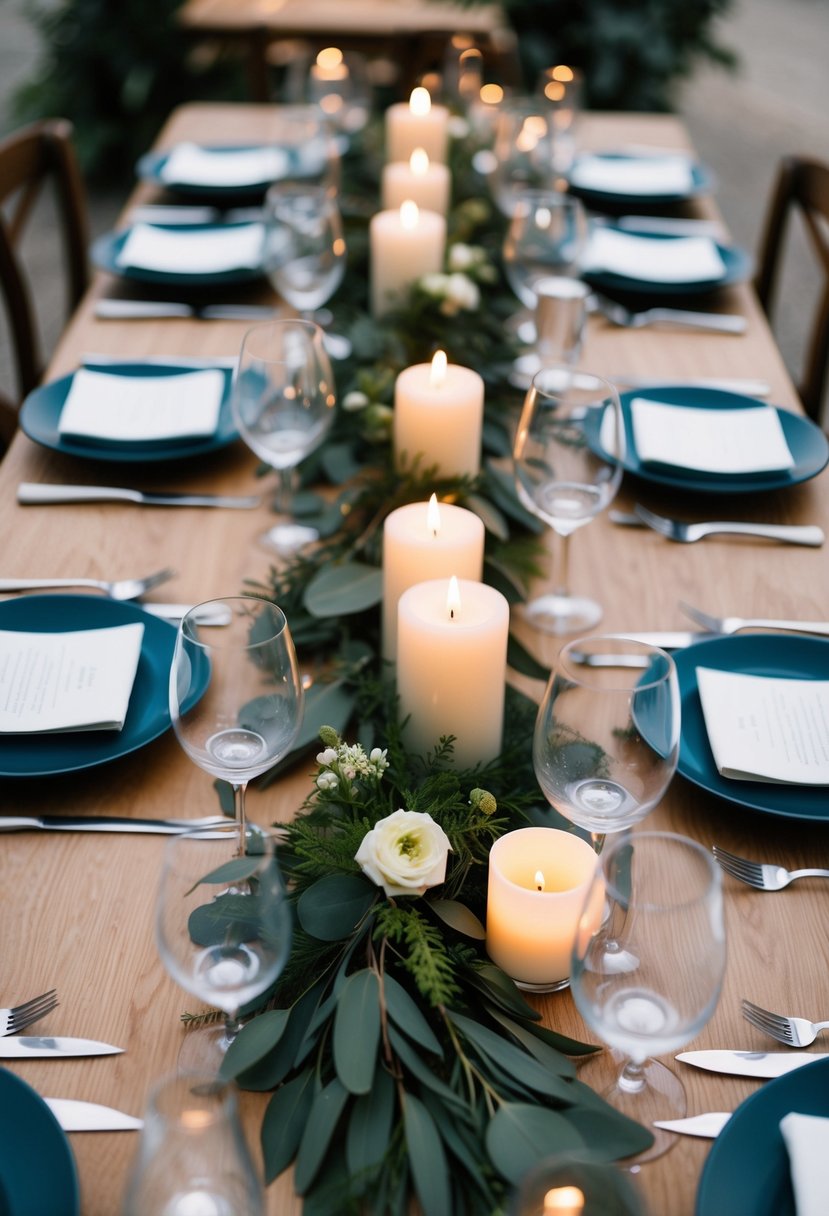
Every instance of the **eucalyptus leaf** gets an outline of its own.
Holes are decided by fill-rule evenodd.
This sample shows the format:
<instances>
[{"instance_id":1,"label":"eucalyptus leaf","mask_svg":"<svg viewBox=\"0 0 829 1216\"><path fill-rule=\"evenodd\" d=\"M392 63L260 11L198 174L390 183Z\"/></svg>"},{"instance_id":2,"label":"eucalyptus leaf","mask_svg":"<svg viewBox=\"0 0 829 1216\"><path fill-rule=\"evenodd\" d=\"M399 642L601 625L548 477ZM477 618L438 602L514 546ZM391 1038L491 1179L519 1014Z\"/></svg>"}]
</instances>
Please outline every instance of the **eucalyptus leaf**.
<instances>
[{"instance_id":1,"label":"eucalyptus leaf","mask_svg":"<svg viewBox=\"0 0 829 1216\"><path fill-rule=\"evenodd\" d=\"M326 507L326 500L319 494L311 490L303 489L295 492L291 500L291 513L297 518L315 515Z\"/></svg>"},{"instance_id":2,"label":"eucalyptus leaf","mask_svg":"<svg viewBox=\"0 0 829 1216\"><path fill-rule=\"evenodd\" d=\"M375 1167L383 1158L388 1149L391 1136L394 1111L395 1088L391 1076L383 1069L377 1069L373 1089L355 1100L348 1124L345 1143L346 1158L350 1174L356 1176Z\"/></svg>"},{"instance_id":3,"label":"eucalyptus leaf","mask_svg":"<svg viewBox=\"0 0 829 1216\"><path fill-rule=\"evenodd\" d=\"M263 1012L244 1026L229 1046L220 1068L220 1075L226 1079L234 1079L257 1063L275 1047L282 1037L288 1025L290 1014L289 1009L278 1009Z\"/></svg>"},{"instance_id":4,"label":"eucalyptus leaf","mask_svg":"<svg viewBox=\"0 0 829 1216\"><path fill-rule=\"evenodd\" d=\"M523 602L525 595L523 590L503 567L502 565L485 557L484 566L484 581L504 595L510 605L515 605Z\"/></svg>"},{"instance_id":5,"label":"eucalyptus leaf","mask_svg":"<svg viewBox=\"0 0 829 1216\"><path fill-rule=\"evenodd\" d=\"M434 1070L425 1062L403 1036L390 1026L388 1032L392 1049L406 1069L423 1085L443 1101L455 1108L460 1112L466 1112L467 1108L465 1100L438 1077Z\"/></svg>"},{"instance_id":6,"label":"eucalyptus leaf","mask_svg":"<svg viewBox=\"0 0 829 1216\"><path fill-rule=\"evenodd\" d=\"M457 900L432 900L429 907L448 925L456 931L466 936L477 940L484 941L486 937L486 931L482 923L468 907Z\"/></svg>"},{"instance_id":7,"label":"eucalyptus leaf","mask_svg":"<svg viewBox=\"0 0 829 1216\"><path fill-rule=\"evenodd\" d=\"M257 896L248 896L227 893L193 909L188 918L188 932L193 942L203 947L219 945L236 945L256 937L260 930L257 912L258 900Z\"/></svg>"},{"instance_id":8,"label":"eucalyptus leaf","mask_svg":"<svg viewBox=\"0 0 829 1216\"><path fill-rule=\"evenodd\" d=\"M575 1065L562 1053L541 1040L528 1028L508 1017L501 1010L489 1006L488 1011L491 1017L501 1025L548 1071L562 1078L574 1078L576 1074ZM572 1102L579 1100L574 1092Z\"/></svg>"},{"instance_id":9,"label":"eucalyptus leaf","mask_svg":"<svg viewBox=\"0 0 829 1216\"><path fill-rule=\"evenodd\" d=\"M528 530L536 534L542 534L545 526L540 519L529 513L518 500L512 475L499 468L490 459L487 463L487 489L494 502L509 516Z\"/></svg>"},{"instance_id":10,"label":"eucalyptus leaf","mask_svg":"<svg viewBox=\"0 0 829 1216\"><path fill-rule=\"evenodd\" d=\"M382 571L376 567L353 561L346 561L341 563L325 566L314 575L306 587L303 597L304 606L313 617L335 617L361 612L378 604L382 598Z\"/></svg>"},{"instance_id":11,"label":"eucalyptus leaf","mask_svg":"<svg viewBox=\"0 0 829 1216\"><path fill-rule=\"evenodd\" d=\"M272 1089L279 1085L291 1071L301 1063L299 1048L308 1029L308 1020L326 986L323 978L307 992L290 1008L287 1027L271 1051L259 1060L255 1066L239 1074L237 1078L240 1087L257 1091Z\"/></svg>"},{"instance_id":12,"label":"eucalyptus leaf","mask_svg":"<svg viewBox=\"0 0 829 1216\"><path fill-rule=\"evenodd\" d=\"M539 1067L537 1061L502 1036L468 1017L453 1012L448 1015L461 1034L510 1078L528 1090L568 1103L572 1100L568 1092L567 1083L556 1074Z\"/></svg>"},{"instance_id":13,"label":"eucalyptus leaf","mask_svg":"<svg viewBox=\"0 0 829 1216\"><path fill-rule=\"evenodd\" d=\"M386 1008L391 1019L402 1031L427 1051L442 1058L443 1050L438 1040L417 1004L401 984L386 972L383 978L383 986Z\"/></svg>"},{"instance_id":14,"label":"eucalyptus leaf","mask_svg":"<svg viewBox=\"0 0 829 1216\"><path fill-rule=\"evenodd\" d=\"M362 472L363 466L355 457L353 445L351 441L325 443L322 449L321 456L321 462L326 475L331 482L336 485L342 485L356 477Z\"/></svg>"},{"instance_id":15,"label":"eucalyptus leaf","mask_svg":"<svg viewBox=\"0 0 829 1216\"><path fill-rule=\"evenodd\" d=\"M314 1095L314 1071L310 1067L278 1089L268 1104L263 1120L261 1132L261 1141L265 1171L265 1180L268 1185L287 1168L293 1160L303 1132Z\"/></svg>"},{"instance_id":16,"label":"eucalyptus leaf","mask_svg":"<svg viewBox=\"0 0 829 1216\"><path fill-rule=\"evenodd\" d=\"M509 537L509 527L503 514L496 506L481 495L475 494L467 494L463 500L463 505L479 517L484 524L486 531L503 541L507 541Z\"/></svg>"},{"instance_id":17,"label":"eucalyptus leaf","mask_svg":"<svg viewBox=\"0 0 829 1216\"><path fill-rule=\"evenodd\" d=\"M507 664L515 671L530 678L547 681L550 674L550 669L536 660L511 631L508 637Z\"/></svg>"},{"instance_id":18,"label":"eucalyptus leaf","mask_svg":"<svg viewBox=\"0 0 829 1216\"><path fill-rule=\"evenodd\" d=\"M520 1103L504 1103L498 1110L488 1124L485 1136L486 1147L491 1161L500 1174L511 1184L517 1185L528 1171L546 1157L555 1154L581 1150L585 1145L584 1139L564 1115L540 1106Z\"/></svg>"},{"instance_id":19,"label":"eucalyptus leaf","mask_svg":"<svg viewBox=\"0 0 829 1216\"><path fill-rule=\"evenodd\" d=\"M456 1110L443 1105L436 1096L427 1089L421 1092L421 1099L431 1114L440 1135L449 1152L466 1171L470 1180L480 1189L488 1203L487 1212L496 1211L496 1199L484 1176L486 1168L486 1160L482 1150L481 1136L471 1131L465 1122L459 1118Z\"/></svg>"},{"instance_id":20,"label":"eucalyptus leaf","mask_svg":"<svg viewBox=\"0 0 829 1216\"><path fill-rule=\"evenodd\" d=\"M482 430L482 445L484 449L500 457L508 457L511 452L511 444L509 435L501 423L485 417Z\"/></svg>"},{"instance_id":21,"label":"eucalyptus leaf","mask_svg":"<svg viewBox=\"0 0 829 1216\"><path fill-rule=\"evenodd\" d=\"M643 1152L652 1145L654 1137L648 1129L607 1105L601 1109L591 1106L577 1106L568 1111L568 1118L571 1125L591 1147L592 1152L600 1161L612 1161Z\"/></svg>"},{"instance_id":22,"label":"eucalyptus leaf","mask_svg":"<svg viewBox=\"0 0 829 1216\"><path fill-rule=\"evenodd\" d=\"M262 865L261 855L247 855L229 860L206 874L196 882L190 890L194 890L197 886L207 884L236 884L252 876Z\"/></svg>"},{"instance_id":23,"label":"eucalyptus leaf","mask_svg":"<svg viewBox=\"0 0 829 1216\"><path fill-rule=\"evenodd\" d=\"M360 875L334 875L323 877L306 889L297 901L297 913L300 924L306 933L321 940L331 942L345 939L353 932L377 898L377 888Z\"/></svg>"},{"instance_id":24,"label":"eucalyptus leaf","mask_svg":"<svg viewBox=\"0 0 829 1216\"><path fill-rule=\"evenodd\" d=\"M319 729L328 724L340 734L344 734L355 707L355 695L339 680L329 683L316 682L305 691L303 718L299 733L291 751L285 758L270 769L257 782L258 788L265 788L275 776L295 762L296 758L311 748L319 745Z\"/></svg>"},{"instance_id":25,"label":"eucalyptus leaf","mask_svg":"<svg viewBox=\"0 0 829 1216\"><path fill-rule=\"evenodd\" d=\"M303 1194L311 1186L324 1160L336 1128L349 1097L349 1093L338 1079L334 1078L314 1098L303 1129L295 1163L294 1183L297 1194Z\"/></svg>"},{"instance_id":26,"label":"eucalyptus leaf","mask_svg":"<svg viewBox=\"0 0 829 1216\"><path fill-rule=\"evenodd\" d=\"M488 998L508 1012L512 1012L524 1019L540 1020L540 1013L525 1001L513 981L499 968L488 962L474 971L470 976L470 982L484 993Z\"/></svg>"},{"instance_id":27,"label":"eucalyptus leaf","mask_svg":"<svg viewBox=\"0 0 829 1216\"><path fill-rule=\"evenodd\" d=\"M348 1091L356 1095L368 1093L372 1086L380 1037L379 983L376 973L367 969L353 973L346 981L339 998L334 1022L333 1047L333 1058L338 1077Z\"/></svg>"},{"instance_id":28,"label":"eucalyptus leaf","mask_svg":"<svg viewBox=\"0 0 829 1216\"><path fill-rule=\"evenodd\" d=\"M425 1216L447 1216L451 1211L451 1203L448 1168L443 1146L431 1115L421 1101L412 1094L404 1092L403 1099L404 1128L410 1168L414 1187Z\"/></svg>"},{"instance_id":29,"label":"eucalyptus leaf","mask_svg":"<svg viewBox=\"0 0 829 1216\"><path fill-rule=\"evenodd\" d=\"M235 798L232 785L228 782L218 778L213 784L213 788L217 791L218 798L221 812L231 819L235 816Z\"/></svg>"}]
</instances>

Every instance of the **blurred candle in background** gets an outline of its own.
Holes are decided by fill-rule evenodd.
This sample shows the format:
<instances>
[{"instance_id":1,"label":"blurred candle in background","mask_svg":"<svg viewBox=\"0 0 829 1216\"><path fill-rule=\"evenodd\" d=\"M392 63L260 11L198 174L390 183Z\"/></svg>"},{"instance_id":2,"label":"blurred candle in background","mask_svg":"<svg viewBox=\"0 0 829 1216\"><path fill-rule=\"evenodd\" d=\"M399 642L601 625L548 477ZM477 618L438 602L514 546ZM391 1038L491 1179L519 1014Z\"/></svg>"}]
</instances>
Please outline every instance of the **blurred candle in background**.
<instances>
[{"instance_id":1,"label":"blurred candle in background","mask_svg":"<svg viewBox=\"0 0 829 1216\"><path fill-rule=\"evenodd\" d=\"M411 199L421 208L446 216L449 206L451 180L447 165L431 162L424 148L416 148L407 162L393 162L384 166L382 173L382 204L385 209L399 208L406 199Z\"/></svg>"},{"instance_id":2,"label":"blurred candle in background","mask_svg":"<svg viewBox=\"0 0 829 1216\"><path fill-rule=\"evenodd\" d=\"M398 210L384 210L374 215L370 222L370 293L373 316L380 316L394 306L395 300L422 275L441 271L443 266L446 237L446 222L443 216L427 210L421 210L411 199L404 201Z\"/></svg>"},{"instance_id":3,"label":"blurred candle in background","mask_svg":"<svg viewBox=\"0 0 829 1216\"><path fill-rule=\"evenodd\" d=\"M408 103L397 103L386 109L386 162L407 162L415 148L423 148L433 163L445 163L448 155L448 109L440 105L433 105L428 90L418 87L413 90Z\"/></svg>"}]
</instances>

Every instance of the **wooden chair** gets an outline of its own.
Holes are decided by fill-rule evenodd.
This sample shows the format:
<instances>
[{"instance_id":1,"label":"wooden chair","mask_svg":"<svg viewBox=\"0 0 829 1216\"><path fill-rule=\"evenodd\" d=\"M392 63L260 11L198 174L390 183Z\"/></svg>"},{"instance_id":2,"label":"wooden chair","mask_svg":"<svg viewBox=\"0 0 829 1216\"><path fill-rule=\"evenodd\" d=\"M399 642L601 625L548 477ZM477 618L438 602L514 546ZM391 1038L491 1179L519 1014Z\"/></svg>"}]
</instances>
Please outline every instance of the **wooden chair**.
<instances>
[{"instance_id":1,"label":"wooden chair","mask_svg":"<svg viewBox=\"0 0 829 1216\"><path fill-rule=\"evenodd\" d=\"M72 144L72 126L67 120L55 119L35 123L0 140L0 290L8 319L17 389L16 400L0 392L0 444L7 445L16 428L19 405L40 380L44 369L37 317L19 247L34 205L41 195L51 189L56 202L65 264L67 316L75 308L86 288L88 280L87 248L88 236L84 191Z\"/></svg>"},{"instance_id":2,"label":"wooden chair","mask_svg":"<svg viewBox=\"0 0 829 1216\"><path fill-rule=\"evenodd\" d=\"M807 347L803 374L797 387L805 410L809 417L818 422L822 420L823 398L829 361L829 165L806 157L791 156L783 159L780 165L769 208L759 254L759 267L755 284L760 301L767 315L771 317L776 286L778 281L789 217L794 210L800 214L823 273L823 282Z\"/></svg>"}]
</instances>

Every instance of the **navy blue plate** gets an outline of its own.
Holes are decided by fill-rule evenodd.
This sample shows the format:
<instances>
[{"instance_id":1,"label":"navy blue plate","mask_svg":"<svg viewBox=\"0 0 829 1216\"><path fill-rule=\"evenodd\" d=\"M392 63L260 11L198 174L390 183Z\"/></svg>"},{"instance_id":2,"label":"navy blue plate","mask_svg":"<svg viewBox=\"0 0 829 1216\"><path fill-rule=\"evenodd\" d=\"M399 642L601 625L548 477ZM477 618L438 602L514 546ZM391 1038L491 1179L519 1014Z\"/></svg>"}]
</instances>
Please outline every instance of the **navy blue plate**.
<instances>
[{"instance_id":1,"label":"navy blue plate","mask_svg":"<svg viewBox=\"0 0 829 1216\"><path fill-rule=\"evenodd\" d=\"M642 209L676 203L708 193L712 192L715 186L714 175L708 167L697 162L691 162L691 186L688 192L660 194L629 194L582 188L570 182L569 191L600 209L604 204L614 208L634 206L638 209ZM622 152L601 154L607 159L629 159Z\"/></svg>"},{"instance_id":2,"label":"navy blue plate","mask_svg":"<svg viewBox=\"0 0 829 1216\"><path fill-rule=\"evenodd\" d=\"M829 1060L819 1060L767 1082L739 1106L713 1144L704 1166L697 1195L695 1216L795 1216L795 1205L786 1146L779 1128L779 1121L791 1111L818 1116L829 1116Z\"/></svg>"},{"instance_id":3,"label":"navy blue plate","mask_svg":"<svg viewBox=\"0 0 829 1216\"><path fill-rule=\"evenodd\" d=\"M217 428L213 435L201 439L189 438L178 441L122 442L106 441L96 442L86 439L72 439L61 436L58 430L60 415L72 384L73 374L37 387L25 400L20 411L20 425L29 438L42 446L69 455L110 462L153 462L173 460L210 453L228 445L238 439L238 431L233 420L230 399L232 376L230 369L219 368L224 377L225 384ZM92 368L109 374L130 377L144 377L178 375L195 370L181 366L165 366L136 362Z\"/></svg>"},{"instance_id":4,"label":"navy blue plate","mask_svg":"<svg viewBox=\"0 0 829 1216\"><path fill-rule=\"evenodd\" d=\"M733 804L782 818L829 821L829 800L826 787L745 781L725 778L718 773L708 739L698 689L697 666L743 674L780 678L829 680L829 640L796 635L758 633L729 636L697 643L674 654L680 688L681 706L681 733L678 772L693 784Z\"/></svg>"},{"instance_id":5,"label":"navy blue plate","mask_svg":"<svg viewBox=\"0 0 829 1216\"><path fill-rule=\"evenodd\" d=\"M165 179L164 169L173 150L151 151L142 156L137 162L136 173L139 178L171 192L212 200L218 204L231 202L239 198L261 198L274 179L269 179L242 185L213 185L181 181L176 182ZM285 147L280 149L288 158L282 177L317 179L325 169L324 158L313 159L311 155L312 149L303 147ZM203 145L203 149L210 152L231 151L251 151L263 145Z\"/></svg>"},{"instance_id":6,"label":"navy blue plate","mask_svg":"<svg viewBox=\"0 0 829 1216\"><path fill-rule=\"evenodd\" d=\"M0 629L33 632L60 632L109 627L138 622L145 626L136 676L125 722L121 731L97 731L28 735L0 735L0 777L37 777L71 772L104 764L139 749L165 732L171 725L168 701L168 686L176 636L176 626L144 612L137 604L118 602L97 596L49 594L45 595L24 595L0 602ZM195 683L194 703L203 693L208 683L209 671L207 664Z\"/></svg>"},{"instance_id":7,"label":"navy blue plate","mask_svg":"<svg viewBox=\"0 0 829 1216\"><path fill-rule=\"evenodd\" d=\"M48 1106L30 1086L6 1069L0 1067L0 1212L5 1216L70 1216L80 1216L80 1197L75 1161L67 1138Z\"/></svg>"},{"instance_id":8,"label":"navy blue plate","mask_svg":"<svg viewBox=\"0 0 829 1216\"><path fill-rule=\"evenodd\" d=\"M747 281L753 275L753 259L749 253L737 246L728 246L715 242L716 248L723 262L724 272L716 279L666 282L634 278L604 270L585 270L582 277L592 286L600 290L614 295L634 293L639 296L647 296L649 300L667 297L698 295L714 291L731 284ZM688 239L660 233L648 234L647 239L669 242L673 240ZM639 233L627 235L646 236Z\"/></svg>"},{"instance_id":9,"label":"navy blue plate","mask_svg":"<svg viewBox=\"0 0 829 1216\"><path fill-rule=\"evenodd\" d=\"M89 256L96 267L109 273L125 278L154 284L195 288L245 283L262 277L265 270L261 267L241 266L218 272L202 273L188 273L161 271L135 266L120 265L118 259L131 229L128 228L104 234L93 242ZM153 226L175 232L207 231L216 228L215 224L181 224L169 225L159 224Z\"/></svg>"}]
</instances>

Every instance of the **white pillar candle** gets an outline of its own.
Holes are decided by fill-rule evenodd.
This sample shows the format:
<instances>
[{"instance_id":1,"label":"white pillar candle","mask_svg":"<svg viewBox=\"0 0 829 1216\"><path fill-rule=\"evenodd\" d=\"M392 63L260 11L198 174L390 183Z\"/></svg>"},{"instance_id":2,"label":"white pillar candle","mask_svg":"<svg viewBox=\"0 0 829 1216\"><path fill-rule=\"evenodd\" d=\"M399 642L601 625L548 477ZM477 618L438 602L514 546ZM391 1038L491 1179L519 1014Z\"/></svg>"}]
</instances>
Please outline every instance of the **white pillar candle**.
<instances>
[{"instance_id":1,"label":"white pillar candle","mask_svg":"<svg viewBox=\"0 0 829 1216\"><path fill-rule=\"evenodd\" d=\"M432 105L429 91L422 87L413 90L408 103L398 103L387 108L385 117L386 162L407 162L415 148L424 148L432 162L447 163L449 109L440 105Z\"/></svg>"},{"instance_id":2,"label":"white pillar candle","mask_svg":"<svg viewBox=\"0 0 829 1216\"><path fill-rule=\"evenodd\" d=\"M397 652L397 604L403 592L418 583L454 575L477 582L482 579L485 532L482 520L470 510L450 504L438 503L434 494L429 502L407 504L390 513L383 525L383 658L394 662Z\"/></svg>"},{"instance_id":3,"label":"white pillar candle","mask_svg":"<svg viewBox=\"0 0 829 1216\"><path fill-rule=\"evenodd\" d=\"M382 211L374 215L370 222L370 285L372 315L380 316L395 304L395 299L422 275L441 271L443 267L446 237L446 220L443 216L431 211L421 210L410 200L405 200L399 210Z\"/></svg>"},{"instance_id":4,"label":"white pillar candle","mask_svg":"<svg viewBox=\"0 0 829 1216\"><path fill-rule=\"evenodd\" d=\"M445 477L476 476L480 469L484 397L484 381L473 369L447 363L445 353L437 351L431 364L417 364L405 369L396 377L393 425L393 442L396 462L399 468L404 462L409 465L420 454L422 469L435 467L439 476Z\"/></svg>"},{"instance_id":5,"label":"white pillar candle","mask_svg":"<svg viewBox=\"0 0 829 1216\"><path fill-rule=\"evenodd\" d=\"M417 753L432 751L442 736L455 735L453 758L456 768L466 768L492 760L501 752L502 741L509 606L503 594L486 584L453 578L423 582L405 590L398 603L398 642L397 683L401 720L409 719L403 731L407 746Z\"/></svg>"},{"instance_id":6,"label":"white pillar candle","mask_svg":"<svg viewBox=\"0 0 829 1216\"><path fill-rule=\"evenodd\" d=\"M517 829L500 837L490 849L486 927L486 944L489 957L520 986L547 992L565 986L569 982L571 954L586 896L596 867L597 855L588 843L574 834L544 827Z\"/></svg>"},{"instance_id":7,"label":"white pillar candle","mask_svg":"<svg viewBox=\"0 0 829 1216\"><path fill-rule=\"evenodd\" d=\"M382 206L387 209L399 208L406 199L412 199L419 207L446 216L449 207L450 191L450 174L446 165L432 162L423 148L416 148L407 162L395 162L385 165L382 172Z\"/></svg>"}]
</instances>

